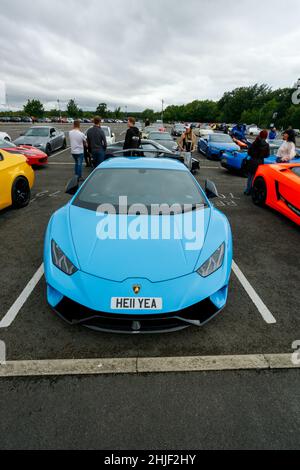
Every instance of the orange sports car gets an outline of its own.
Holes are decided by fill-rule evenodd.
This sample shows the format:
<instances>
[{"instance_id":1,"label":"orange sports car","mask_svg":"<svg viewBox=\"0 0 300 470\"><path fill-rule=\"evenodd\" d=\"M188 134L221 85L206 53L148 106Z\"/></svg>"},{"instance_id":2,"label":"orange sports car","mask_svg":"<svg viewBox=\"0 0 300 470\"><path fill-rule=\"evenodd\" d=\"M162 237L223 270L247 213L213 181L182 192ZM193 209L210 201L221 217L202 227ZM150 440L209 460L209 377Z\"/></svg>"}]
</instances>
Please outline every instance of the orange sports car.
<instances>
[{"instance_id":1,"label":"orange sports car","mask_svg":"<svg viewBox=\"0 0 300 470\"><path fill-rule=\"evenodd\" d=\"M252 193L252 199L254 204L262 206L267 205L281 213L290 219L298 225L300 225L300 163L284 163L259 166L253 182Z\"/></svg>"}]
</instances>

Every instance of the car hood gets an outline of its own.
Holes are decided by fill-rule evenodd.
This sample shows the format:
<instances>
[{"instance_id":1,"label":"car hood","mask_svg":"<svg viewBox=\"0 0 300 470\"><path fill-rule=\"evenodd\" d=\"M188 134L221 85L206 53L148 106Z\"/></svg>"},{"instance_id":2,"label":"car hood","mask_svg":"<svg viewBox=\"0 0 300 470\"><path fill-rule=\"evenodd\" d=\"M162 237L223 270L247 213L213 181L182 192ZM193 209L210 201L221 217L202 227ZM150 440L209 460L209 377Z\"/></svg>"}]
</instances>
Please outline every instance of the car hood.
<instances>
[{"instance_id":1,"label":"car hood","mask_svg":"<svg viewBox=\"0 0 300 470\"><path fill-rule=\"evenodd\" d=\"M204 245L200 243L198 248L191 250L187 249L188 237L183 236L179 241L174 236L167 240L160 239L156 240L151 239L135 240L130 239L124 240L107 239L102 240L97 237L97 227L101 219L93 212L70 204L69 209L69 224L74 248L80 269L89 274L106 279L121 282L129 278L145 278L152 282L158 282L173 279L190 274L197 268L197 262ZM172 217L178 229L181 217L192 217L194 228L197 221L195 215L201 213L199 220L204 221L198 225L203 228L201 234L204 240L209 227L212 210L208 207L203 210L194 211L181 216L176 215ZM120 216L109 215L110 221L115 222L118 229L120 222ZM150 227L150 216L143 216L148 222ZM136 217L126 217L129 223Z\"/></svg>"},{"instance_id":2,"label":"car hood","mask_svg":"<svg viewBox=\"0 0 300 470\"><path fill-rule=\"evenodd\" d=\"M48 139L47 137L43 137L27 136L22 136L15 140L14 141L14 142L17 146L22 145L35 145L33 146L39 145L43 145L47 143Z\"/></svg>"},{"instance_id":3,"label":"car hood","mask_svg":"<svg viewBox=\"0 0 300 470\"><path fill-rule=\"evenodd\" d=\"M216 148L221 150L230 151L235 151L240 149L241 148L237 145L233 143L226 143L210 142L210 147Z\"/></svg>"}]
</instances>

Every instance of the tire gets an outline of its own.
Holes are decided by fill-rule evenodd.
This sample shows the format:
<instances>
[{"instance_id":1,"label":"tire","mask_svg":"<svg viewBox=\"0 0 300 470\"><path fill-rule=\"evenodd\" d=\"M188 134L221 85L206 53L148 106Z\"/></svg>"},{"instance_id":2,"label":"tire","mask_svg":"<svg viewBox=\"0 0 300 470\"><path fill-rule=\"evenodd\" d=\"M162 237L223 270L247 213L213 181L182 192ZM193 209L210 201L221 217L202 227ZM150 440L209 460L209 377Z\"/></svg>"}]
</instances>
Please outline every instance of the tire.
<instances>
[{"instance_id":1,"label":"tire","mask_svg":"<svg viewBox=\"0 0 300 470\"><path fill-rule=\"evenodd\" d=\"M52 151L50 144L47 144L46 149L46 153L48 156L49 157L51 155Z\"/></svg>"},{"instance_id":2,"label":"tire","mask_svg":"<svg viewBox=\"0 0 300 470\"><path fill-rule=\"evenodd\" d=\"M25 207L29 204L31 196L31 193L28 181L25 177L18 177L14 182L12 188L12 206L17 209L19 209Z\"/></svg>"},{"instance_id":3,"label":"tire","mask_svg":"<svg viewBox=\"0 0 300 470\"><path fill-rule=\"evenodd\" d=\"M265 181L262 177L257 177L254 181L252 189L252 200L255 205L262 207L264 206L266 201L267 195L267 187Z\"/></svg>"}]
</instances>

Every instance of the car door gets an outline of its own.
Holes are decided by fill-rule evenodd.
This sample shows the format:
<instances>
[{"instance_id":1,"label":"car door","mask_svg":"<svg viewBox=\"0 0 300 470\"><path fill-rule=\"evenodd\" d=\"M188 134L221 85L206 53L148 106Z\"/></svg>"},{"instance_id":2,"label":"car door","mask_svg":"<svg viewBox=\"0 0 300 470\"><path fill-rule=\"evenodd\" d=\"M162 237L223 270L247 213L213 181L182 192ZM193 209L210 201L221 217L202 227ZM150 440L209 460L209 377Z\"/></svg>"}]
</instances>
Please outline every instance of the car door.
<instances>
[{"instance_id":1,"label":"car door","mask_svg":"<svg viewBox=\"0 0 300 470\"><path fill-rule=\"evenodd\" d=\"M10 175L9 170L10 163L8 158L3 156L3 155L0 150L0 210L11 205L11 189L12 183Z\"/></svg>"}]
</instances>

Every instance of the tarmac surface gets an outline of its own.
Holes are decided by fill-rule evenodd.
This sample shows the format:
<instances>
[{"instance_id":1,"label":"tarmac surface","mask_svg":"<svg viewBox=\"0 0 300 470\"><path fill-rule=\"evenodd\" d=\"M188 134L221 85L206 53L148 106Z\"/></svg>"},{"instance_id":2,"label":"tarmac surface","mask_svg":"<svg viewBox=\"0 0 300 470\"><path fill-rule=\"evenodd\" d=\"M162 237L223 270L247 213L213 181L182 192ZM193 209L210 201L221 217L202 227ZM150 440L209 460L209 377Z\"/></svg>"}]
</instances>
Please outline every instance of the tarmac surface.
<instances>
[{"instance_id":1,"label":"tarmac surface","mask_svg":"<svg viewBox=\"0 0 300 470\"><path fill-rule=\"evenodd\" d=\"M0 340L6 343L7 361L71 359L244 355L255 354L292 354L294 341L300 340L300 294L296 286L300 285L299 252L300 228L272 210L255 207L243 193L246 180L223 169L218 162L210 162L198 153L201 168L196 177L203 184L207 178L216 183L220 196L214 203L230 220L234 238L234 260L239 270L232 273L228 305L220 315L202 328L192 327L177 333L158 335L126 336L92 332L81 327L71 327L55 316L46 303L45 282L42 278L8 327L1 328L1 321L42 264L44 234L51 214L70 200L64 192L65 184L73 175L73 161L68 148L51 156L48 167L37 169L31 204L20 211L9 209L2 211L0 218L1 247L0 252L1 275L0 304ZM298 448L300 443L299 432L299 370L291 371L231 372L154 375L150 376L68 377L57 379L0 379L0 431L1 439L0 448L88 448L225 448ZM273 318L272 323L266 321L263 312L242 285L240 271ZM1 130L9 133L14 140L27 125L2 124ZM110 125L120 140L126 125ZM72 127L57 125L66 131ZM232 436L228 436L228 426L232 428Z\"/></svg>"}]
</instances>

